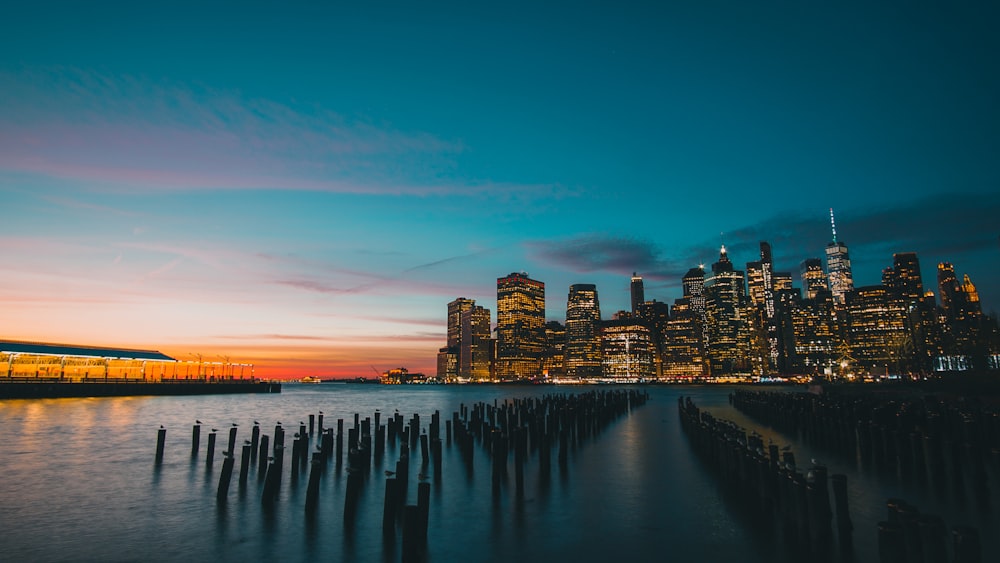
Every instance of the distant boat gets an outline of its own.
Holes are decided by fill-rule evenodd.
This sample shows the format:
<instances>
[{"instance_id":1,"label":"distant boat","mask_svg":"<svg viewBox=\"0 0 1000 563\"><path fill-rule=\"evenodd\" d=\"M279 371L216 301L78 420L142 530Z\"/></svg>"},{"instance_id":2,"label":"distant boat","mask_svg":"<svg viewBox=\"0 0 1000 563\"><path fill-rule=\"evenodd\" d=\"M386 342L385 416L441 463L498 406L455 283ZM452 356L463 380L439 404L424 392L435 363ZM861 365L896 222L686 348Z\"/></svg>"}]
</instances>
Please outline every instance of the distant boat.
<instances>
[{"instance_id":1,"label":"distant boat","mask_svg":"<svg viewBox=\"0 0 1000 563\"><path fill-rule=\"evenodd\" d=\"M318 377L312 376L305 376L299 380L300 383L317 384L322 383L322 379Z\"/></svg>"}]
</instances>

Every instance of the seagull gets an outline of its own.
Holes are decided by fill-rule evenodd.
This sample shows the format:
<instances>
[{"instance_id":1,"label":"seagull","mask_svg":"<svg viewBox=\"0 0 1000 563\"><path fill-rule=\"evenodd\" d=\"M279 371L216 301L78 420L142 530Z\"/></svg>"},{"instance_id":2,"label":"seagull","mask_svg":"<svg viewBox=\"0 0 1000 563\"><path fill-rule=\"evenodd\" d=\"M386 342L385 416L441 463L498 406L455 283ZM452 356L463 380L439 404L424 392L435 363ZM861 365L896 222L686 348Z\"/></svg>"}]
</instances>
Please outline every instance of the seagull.
<instances>
[{"instance_id":1,"label":"seagull","mask_svg":"<svg viewBox=\"0 0 1000 563\"><path fill-rule=\"evenodd\" d=\"M232 425L234 427L238 427L238 424L235 422L233 422Z\"/></svg>"},{"instance_id":2,"label":"seagull","mask_svg":"<svg viewBox=\"0 0 1000 563\"><path fill-rule=\"evenodd\" d=\"M394 475L395 475L395 472L393 471L386 470L384 472L387 477Z\"/></svg>"},{"instance_id":3,"label":"seagull","mask_svg":"<svg viewBox=\"0 0 1000 563\"><path fill-rule=\"evenodd\" d=\"M249 440L245 440L244 443L244 445L251 445L251 441Z\"/></svg>"},{"instance_id":4,"label":"seagull","mask_svg":"<svg viewBox=\"0 0 1000 563\"><path fill-rule=\"evenodd\" d=\"M196 424L200 424L199 425L203 423L199 420L196 420Z\"/></svg>"},{"instance_id":5,"label":"seagull","mask_svg":"<svg viewBox=\"0 0 1000 563\"><path fill-rule=\"evenodd\" d=\"M282 422L278 421L277 420L276 425L280 426L282 424L280 423Z\"/></svg>"},{"instance_id":6,"label":"seagull","mask_svg":"<svg viewBox=\"0 0 1000 563\"><path fill-rule=\"evenodd\" d=\"M211 430L213 433L218 431L217 430L216 428L212 428Z\"/></svg>"},{"instance_id":7,"label":"seagull","mask_svg":"<svg viewBox=\"0 0 1000 563\"><path fill-rule=\"evenodd\" d=\"M419 475L418 473L418 478L420 481L424 481L428 479L429 478L428 475L421 473Z\"/></svg>"},{"instance_id":8,"label":"seagull","mask_svg":"<svg viewBox=\"0 0 1000 563\"><path fill-rule=\"evenodd\" d=\"M253 424L255 425L259 425L259 422L256 420L254 420Z\"/></svg>"},{"instance_id":9,"label":"seagull","mask_svg":"<svg viewBox=\"0 0 1000 563\"><path fill-rule=\"evenodd\" d=\"M165 427L161 424L159 427L160 429L164 429Z\"/></svg>"}]
</instances>

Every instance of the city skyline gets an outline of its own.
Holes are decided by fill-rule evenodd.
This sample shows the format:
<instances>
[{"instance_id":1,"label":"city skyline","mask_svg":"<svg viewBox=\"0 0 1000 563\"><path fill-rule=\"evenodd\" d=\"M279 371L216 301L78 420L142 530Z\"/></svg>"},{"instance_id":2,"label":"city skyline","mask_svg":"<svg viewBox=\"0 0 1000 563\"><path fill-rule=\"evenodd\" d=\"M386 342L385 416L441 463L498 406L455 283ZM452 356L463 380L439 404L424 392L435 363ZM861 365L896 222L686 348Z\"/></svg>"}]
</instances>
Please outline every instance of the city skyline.
<instances>
[{"instance_id":1,"label":"city skyline","mask_svg":"<svg viewBox=\"0 0 1000 563\"><path fill-rule=\"evenodd\" d=\"M973 278L987 313L1000 303L1000 172L994 156L1000 146L1000 75L993 71L1000 7L986 3L943 8L874 6L718 5L590 2L570 10L554 3L507 3L501 8L446 2L363 5L306 2L293 8L242 6L238 12L181 1L168 7L110 3L99 9L70 2L13 5L0 23L0 243L1 336L8 339L156 349L185 361L199 355L254 363L261 377L358 377L401 366L431 374L447 334L441 305L461 295L496 313L496 276L523 271L548 284L546 320L565 320L566 292L572 284L595 284L606 312L631 309L630 274L643 277L645 298L674 303L687 270L715 262L722 243L737 269L758 258L760 240L773 244L773 271L798 273L803 259L826 259L830 207L836 210L837 240L848 244L855 287L878 284L894 253L916 252L928 287L940 261Z\"/></svg>"}]
</instances>

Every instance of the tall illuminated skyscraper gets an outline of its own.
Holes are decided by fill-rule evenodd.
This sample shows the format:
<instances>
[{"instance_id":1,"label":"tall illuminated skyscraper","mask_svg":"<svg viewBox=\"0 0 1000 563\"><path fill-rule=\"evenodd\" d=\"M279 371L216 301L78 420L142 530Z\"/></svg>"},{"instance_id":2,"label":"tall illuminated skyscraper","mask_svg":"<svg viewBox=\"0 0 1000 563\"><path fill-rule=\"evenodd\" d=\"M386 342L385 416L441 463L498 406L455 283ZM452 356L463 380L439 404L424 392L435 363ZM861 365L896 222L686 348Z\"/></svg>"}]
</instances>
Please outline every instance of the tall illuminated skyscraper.
<instances>
[{"instance_id":1,"label":"tall illuminated skyscraper","mask_svg":"<svg viewBox=\"0 0 1000 563\"><path fill-rule=\"evenodd\" d=\"M480 306L474 306L461 314L461 340L458 372L460 377L476 381L485 381L490 379L491 349L491 311Z\"/></svg>"},{"instance_id":2,"label":"tall illuminated skyscraper","mask_svg":"<svg viewBox=\"0 0 1000 563\"><path fill-rule=\"evenodd\" d=\"M748 291L751 304L756 310L758 317L757 324L764 333L760 335L763 345L763 352L768 359L767 364L772 370L776 369L779 352L774 294L775 290L772 251L769 243L761 241L759 245L760 251L760 260L747 263L747 269Z\"/></svg>"},{"instance_id":3,"label":"tall illuminated skyscraper","mask_svg":"<svg viewBox=\"0 0 1000 563\"><path fill-rule=\"evenodd\" d=\"M652 346L649 329L642 320L631 314L618 315L612 320L601 323L601 364L604 377L624 382L651 379L654 373Z\"/></svg>"},{"instance_id":4,"label":"tall illuminated skyscraper","mask_svg":"<svg viewBox=\"0 0 1000 563\"><path fill-rule=\"evenodd\" d=\"M601 376L601 354L600 331L601 314L596 286L592 284L575 284L570 286L567 304L565 362L567 376L585 378Z\"/></svg>"},{"instance_id":5,"label":"tall illuminated skyscraper","mask_svg":"<svg viewBox=\"0 0 1000 563\"><path fill-rule=\"evenodd\" d=\"M512 380L539 377L541 373L541 361L545 346L545 283L529 278L526 273L512 273L497 280L497 377L502 380Z\"/></svg>"},{"instance_id":6,"label":"tall illuminated skyscraper","mask_svg":"<svg viewBox=\"0 0 1000 563\"><path fill-rule=\"evenodd\" d=\"M829 289L826 273L824 272L821 260L817 258L810 258L803 261L800 266L800 274L802 285L806 293L807 299L815 299L820 291L828 291Z\"/></svg>"},{"instance_id":7,"label":"tall illuminated skyscraper","mask_svg":"<svg viewBox=\"0 0 1000 563\"><path fill-rule=\"evenodd\" d=\"M701 338L701 345L703 352L707 346L708 331L705 307L705 272L703 264L690 269L682 279L682 285L683 299L687 300L690 311L695 316L702 331Z\"/></svg>"},{"instance_id":8,"label":"tall illuminated skyscraper","mask_svg":"<svg viewBox=\"0 0 1000 563\"><path fill-rule=\"evenodd\" d=\"M833 211L831 207L830 215L833 240L826 246L827 267L829 275L830 290L836 304L844 304L846 295L854 286L850 260L847 246L843 243L837 241L837 237Z\"/></svg>"},{"instance_id":9,"label":"tall illuminated skyscraper","mask_svg":"<svg viewBox=\"0 0 1000 563\"><path fill-rule=\"evenodd\" d=\"M637 313L640 305L645 302L644 291L644 286L642 277L633 272L631 279L630 291L631 295L631 310L633 313Z\"/></svg>"},{"instance_id":10,"label":"tall illuminated skyscraper","mask_svg":"<svg viewBox=\"0 0 1000 563\"><path fill-rule=\"evenodd\" d=\"M741 337L746 327L744 318L745 286L743 271L736 271L728 257L724 246L722 246L719 260L712 265L712 275L705 280L705 306L708 337L707 344L707 355L711 363L712 375L731 373L742 367L747 357L745 348L748 344L747 339Z\"/></svg>"}]
</instances>

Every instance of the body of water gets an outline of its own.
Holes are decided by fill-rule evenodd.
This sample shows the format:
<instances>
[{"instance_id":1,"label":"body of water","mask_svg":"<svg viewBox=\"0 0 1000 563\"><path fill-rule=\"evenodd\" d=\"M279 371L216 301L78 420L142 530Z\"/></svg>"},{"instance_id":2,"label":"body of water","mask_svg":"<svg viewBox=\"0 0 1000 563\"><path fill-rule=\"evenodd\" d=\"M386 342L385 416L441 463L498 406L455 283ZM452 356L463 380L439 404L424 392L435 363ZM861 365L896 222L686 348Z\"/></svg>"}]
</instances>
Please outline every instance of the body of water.
<instances>
[{"instance_id":1,"label":"body of water","mask_svg":"<svg viewBox=\"0 0 1000 563\"><path fill-rule=\"evenodd\" d=\"M354 528L343 525L346 469L330 464L320 481L319 506L311 517L304 510L309 467L293 473L287 451L283 479L273 510L264 510L260 501L263 480L253 463L247 488L239 488L240 448L256 420L268 436L280 420L290 451L293 432L312 414L324 413L326 427L352 426L354 413L367 417L380 410L383 422L397 410L407 419L417 412L425 429L434 411L440 411L443 425L461 405L593 390L587 387L321 385L286 385L282 394L179 397L137 397L0 401L0 553L9 561L178 561L231 560L400 561L402 541L383 539L382 518L386 470L394 470L400 446L388 444L384 458L375 460L363 486ZM652 399L570 450L567 464L561 469L554 449L549 477L542 476L536 454L525 465L525 496L515 496L513 464L499 495L492 494L490 459L477 443L473 468L467 471L456 443L444 445L441 479L432 481L426 557L427 561L714 561L747 562L798 561L801 556L789 554L773 526L723 494L713 475L693 453L677 417L677 398L690 395L698 406L794 448L799 462L825 456L795 438L755 424L728 406L728 387L647 387ZM847 473L855 549L837 553L838 560L877 561L876 522L885 519L885 498L901 496L925 511L941 514L949 525L966 523L980 526L987 561L998 549L988 530L997 529L990 501L971 502L962 491L906 486L851 459L822 459L832 473ZM224 451L233 422L238 425L236 469L224 503L215 498ZM420 448L411 455L409 502L415 505ZM205 464L207 434L213 427L219 429L214 465ZM191 429L196 419L203 421L199 456L191 457ZM157 429L168 429L162 464L154 463Z\"/></svg>"}]
</instances>

